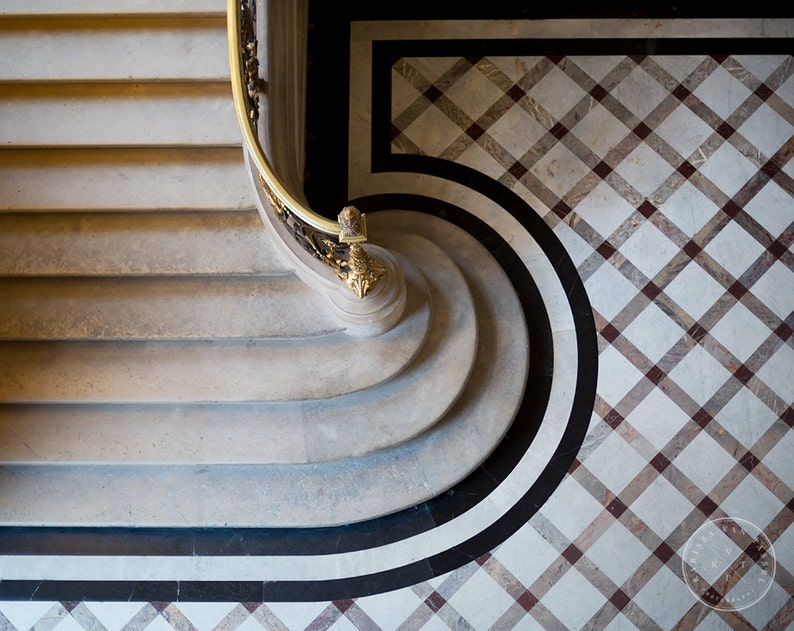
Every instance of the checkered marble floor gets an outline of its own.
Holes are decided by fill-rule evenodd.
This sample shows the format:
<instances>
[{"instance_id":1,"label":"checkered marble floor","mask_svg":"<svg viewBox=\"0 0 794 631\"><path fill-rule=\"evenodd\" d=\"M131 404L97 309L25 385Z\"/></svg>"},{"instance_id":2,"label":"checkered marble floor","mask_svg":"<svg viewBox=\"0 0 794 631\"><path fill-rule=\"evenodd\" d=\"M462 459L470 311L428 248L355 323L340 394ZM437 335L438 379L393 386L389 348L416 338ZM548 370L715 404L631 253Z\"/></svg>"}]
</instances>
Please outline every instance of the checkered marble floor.
<instances>
[{"instance_id":1,"label":"checkered marble floor","mask_svg":"<svg viewBox=\"0 0 794 631\"><path fill-rule=\"evenodd\" d=\"M794 432L794 161L794 57L781 53L593 54L489 54L487 44L481 54L405 54L390 67L391 154L443 159L482 172L525 200L561 240L586 287L598 331L598 382L590 430L563 481L527 523L495 549L453 571L396 591L331 602L204 603L200 602L0 602L0 629L256 630L265 629L794 629Z\"/></svg>"}]
</instances>

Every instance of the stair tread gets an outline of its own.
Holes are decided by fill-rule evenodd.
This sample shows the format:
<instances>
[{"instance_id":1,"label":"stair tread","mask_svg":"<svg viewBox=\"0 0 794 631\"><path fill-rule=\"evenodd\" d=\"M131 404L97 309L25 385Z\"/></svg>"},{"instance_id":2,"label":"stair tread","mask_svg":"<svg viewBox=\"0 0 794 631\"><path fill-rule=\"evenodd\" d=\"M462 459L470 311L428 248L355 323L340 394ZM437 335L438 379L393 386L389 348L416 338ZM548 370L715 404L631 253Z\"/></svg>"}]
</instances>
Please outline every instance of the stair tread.
<instances>
[{"instance_id":1,"label":"stair tread","mask_svg":"<svg viewBox=\"0 0 794 631\"><path fill-rule=\"evenodd\" d=\"M106 340L121 339L146 340L169 339L307 337L326 335L343 329L331 316L319 296L292 274L272 276L233 276L223 275L196 277L109 277L0 279L0 293L5 303L0 320L0 340Z\"/></svg>"},{"instance_id":2,"label":"stair tread","mask_svg":"<svg viewBox=\"0 0 794 631\"><path fill-rule=\"evenodd\" d=\"M170 18L147 17L117 19L99 13L95 19L82 18L71 20L66 16L53 16L52 20L39 16L29 19L6 18L0 21L0 76L4 81L75 80L199 80L228 80L229 72L225 15L206 17L175 16Z\"/></svg>"},{"instance_id":3,"label":"stair tread","mask_svg":"<svg viewBox=\"0 0 794 631\"><path fill-rule=\"evenodd\" d=\"M0 137L5 146L25 147L84 146L241 146L241 139L229 83L162 83L140 82L131 84L101 83L66 85L36 84L0 85Z\"/></svg>"},{"instance_id":4,"label":"stair tread","mask_svg":"<svg viewBox=\"0 0 794 631\"><path fill-rule=\"evenodd\" d=\"M254 199L245 169L242 149L237 148L104 148L100 149L8 149L0 151L0 188L4 193L0 208L13 211L62 209L71 210L100 209L215 209L220 208L237 209L254 207Z\"/></svg>"},{"instance_id":5,"label":"stair tread","mask_svg":"<svg viewBox=\"0 0 794 631\"><path fill-rule=\"evenodd\" d=\"M179 13L183 14L204 13L226 14L226 3L222 0L114 0L112 6L108 5L107 0L5 0L0 8L0 16L12 16L83 15L98 14L102 15L115 14L133 15L138 14Z\"/></svg>"},{"instance_id":6,"label":"stair tread","mask_svg":"<svg viewBox=\"0 0 794 631\"><path fill-rule=\"evenodd\" d=\"M256 210L211 211L205 210L167 211L152 210L137 212L103 211L0 213L0 276L119 276L128 275L259 274L272 275L289 273L293 270L274 247Z\"/></svg>"}]
</instances>

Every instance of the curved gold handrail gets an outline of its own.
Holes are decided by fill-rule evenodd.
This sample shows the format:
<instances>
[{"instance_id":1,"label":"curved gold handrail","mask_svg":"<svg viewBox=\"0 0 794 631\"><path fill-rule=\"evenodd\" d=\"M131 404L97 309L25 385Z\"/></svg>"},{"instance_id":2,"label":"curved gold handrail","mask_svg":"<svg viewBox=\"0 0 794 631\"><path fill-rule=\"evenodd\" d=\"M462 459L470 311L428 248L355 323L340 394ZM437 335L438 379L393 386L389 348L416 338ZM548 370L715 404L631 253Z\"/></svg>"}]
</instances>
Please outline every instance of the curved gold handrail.
<instances>
[{"instance_id":1,"label":"curved gold handrail","mask_svg":"<svg viewBox=\"0 0 794 631\"><path fill-rule=\"evenodd\" d=\"M227 0L227 23L230 70L235 109L245 145L263 182L282 203L310 226L329 235L341 235L341 224L321 216L305 206L288 191L274 174L273 169L265 155L252 121L249 116L245 98L246 88L244 81L245 74L242 61L243 44L241 38L241 5L239 0Z\"/></svg>"}]
</instances>

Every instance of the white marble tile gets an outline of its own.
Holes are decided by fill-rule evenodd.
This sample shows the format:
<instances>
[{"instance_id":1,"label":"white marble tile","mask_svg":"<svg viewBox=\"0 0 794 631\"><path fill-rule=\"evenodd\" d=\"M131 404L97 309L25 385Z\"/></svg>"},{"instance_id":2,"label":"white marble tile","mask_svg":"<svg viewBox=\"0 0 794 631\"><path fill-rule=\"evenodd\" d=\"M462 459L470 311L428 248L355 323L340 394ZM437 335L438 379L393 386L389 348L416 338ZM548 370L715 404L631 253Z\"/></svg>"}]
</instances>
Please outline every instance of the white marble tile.
<instances>
[{"instance_id":1,"label":"white marble tile","mask_svg":"<svg viewBox=\"0 0 794 631\"><path fill-rule=\"evenodd\" d=\"M669 91L644 70L640 67L635 67L616 87L611 90L611 94L623 105L636 116L639 121L643 121L669 95Z\"/></svg>"},{"instance_id":2,"label":"white marble tile","mask_svg":"<svg viewBox=\"0 0 794 631\"><path fill-rule=\"evenodd\" d=\"M646 439L658 450L662 449L669 441L688 421L689 417L677 404L660 389L654 388L637 406L627 417L627 421L640 432L641 436Z\"/></svg>"},{"instance_id":3,"label":"white marble tile","mask_svg":"<svg viewBox=\"0 0 794 631\"><path fill-rule=\"evenodd\" d=\"M643 374L622 354L612 346L608 346L599 356L599 368L597 394L612 407L617 407L623 399L638 382L643 379Z\"/></svg>"},{"instance_id":4,"label":"white marble tile","mask_svg":"<svg viewBox=\"0 0 794 631\"><path fill-rule=\"evenodd\" d=\"M784 403L790 405L794 399L794 350L788 345L784 344L776 350L772 356L756 374L781 398Z\"/></svg>"},{"instance_id":5,"label":"white marble tile","mask_svg":"<svg viewBox=\"0 0 794 631\"><path fill-rule=\"evenodd\" d=\"M305 629L327 609L328 603L311 602L299 603L275 602L277 603L267 603L267 606L278 619L290 629Z\"/></svg>"},{"instance_id":6,"label":"white marble tile","mask_svg":"<svg viewBox=\"0 0 794 631\"><path fill-rule=\"evenodd\" d=\"M616 520L595 542L586 552L587 557L596 564L597 568L607 576L619 587L625 583L651 555L651 551L624 526Z\"/></svg>"},{"instance_id":7,"label":"white marble tile","mask_svg":"<svg viewBox=\"0 0 794 631\"><path fill-rule=\"evenodd\" d=\"M713 488L736 464L736 458L719 445L709 436L707 432L701 431L695 437L673 461L676 467L681 471L706 494L710 493Z\"/></svg>"},{"instance_id":8,"label":"white marble tile","mask_svg":"<svg viewBox=\"0 0 794 631\"><path fill-rule=\"evenodd\" d=\"M716 415L716 421L721 425L746 448L750 449L778 419L778 415L773 412L753 391L747 388L741 388Z\"/></svg>"},{"instance_id":9,"label":"white marble tile","mask_svg":"<svg viewBox=\"0 0 794 631\"><path fill-rule=\"evenodd\" d=\"M597 448L584 459L583 463L585 467L615 495L619 495L628 483L647 465L647 461L625 440L617 432L610 432Z\"/></svg>"},{"instance_id":10,"label":"white marble tile","mask_svg":"<svg viewBox=\"0 0 794 631\"><path fill-rule=\"evenodd\" d=\"M685 334L680 325L675 322L654 303L650 303L643 310L623 331L622 335L649 359L655 363L662 359L667 353Z\"/></svg>"},{"instance_id":11,"label":"white marble tile","mask_svg":"<svg viewBox=\"0 0 794 631\"><path fill-rule=\"evenodd\" d=\"M739 301L711 328L710 333L717 340L728 350L741 361L745 362L772 333L769 327L760 320Z\"/></svg>"},{"instance_id":12,"label":"white marble tile","mask_svg":"<svg viewBox=\"0 0 794 631\"><path fill-rule=\"evenodd\" d=\"M398 590L392 591L356 599L356 605L363 611L382 629L394 629L414 612L423 605L424 599L419 597L410 587Z\"/></svg>"},{"instance_id":13,"label":"white marble tile","mask_svg":"<svg viewBox=\"0 0 794 631\"><path fill-rule=\"evenodd\" d=\"M590 173L590 169L562 144L554 144L529 170L560 198L564 198L567 193L583 178Z\"/></svg>"},{"instance_id":14,"label":"white marble tile","mask_svg":"<svg viewBox=\"0 0 794 631\"><path fill-rule=\"evenodd\" d=\"M522 526L520 530L513 536L507 539L494 553L502 565L525 586L531 586L557 558L560 554L550 543L543 538L530 522Z\"/></svg>"},{"instance_id":15,"label":"white marble tile","mask_svg":"<svg viewBox=\"0 0 794 631\"><path fill-rule=\"evenodd\" d=\"M767 250L755 238L735 222L728 222L706 246L704 250L737 279Z\"/></svg>"},{"instance_id":16,"label":"white marble tile","mask_svg":"<svg viewBox=\"0 0 794 631\"><path fill-rule=\"evenodd\" d=\"M577 204L574 210L581 217L605 239L606 239L636 211L635 207L628 202L606 182L600 182L584 199ZM600 244L594 244L595 248Z\"/></svg>"},{"instance_id":17,"label":"white marble tile","mask_svg":"<svg viewBox=\"0 0 794 631\"><path fill-rule=\"evenodd\" d=\"M591 618L606 602L606 598L586 579L575 569L575 568L571 568L555 583L543 598L543 603L567 629L583 629ZM575 606L571 596L576 593Z\"/></svg>"},{"instance_id":18,"label":"white marble tile","mask_svg":"<svg viewBox=\"0 0 794 631\"><path fill-rule=\"evenodd\" d=\"M699 320L726 291L723 287L695 261L690 261L663 290L670 297L695 320Z\"/></svg>"},{"instance_id":19,"label":"white marble tile","mask_svg":"<svg viewBox=\"0 0 794 631\"><path fill-rule=\"evenodd\" d=\"M619 271L606 260L585 282L585 287L592 306L601 316L608 320L612 320L637 294L637 288Z\"/></svg>"},{"instance_id":20,"label":"white marble tile","mask_svg":"<svg viewBox=\"0 0 794 631\"><path fill-rule=\"evenodd\" d=\"M747 98L751 94L751 90L725 69L720 66L693 90L693 94L718 115L723 119L727 119Z\"/></svg>"},{"instance_id":21,"label":"white marble tile","mask_svg":"<svg viewBox=\"0 0 794 631\"><path fill-rule=\"evenodd\" d=\"M732 55L732 58L738 62L758 79L764 81L777 69L782 65L786 63L790 63L790 58L785 55L768 55L764 54L744 55Z\"/></svg>"},{"instance_id":22,"label":"white marble tile","mask_svg":"<svg viewBox=\"0 0 794 631\"><path fill-rule=\"evenodd\" d=\"M790 457L794 452L794 432L788 430L763 459L763 463L767 467L782 481L787 481L794 478L794 460Z\"/></svg>"},{"instance_id":23,"label":"white marble tile","mask_svg":"<svg viewBox=\"0 0 794 631\"><path fill-rule=\"evenodd\" d=\"M775 261L772 265L756 283L749 290L756 296L782 320L786 320L794 309L794 273L785 265L779 261Z\"/></svg>"},{"instance_id":24,"label":"white marble tile","mask_svg":"<svg viewBox=\"0 0 794 631\"><path fill-rule=\"evenodd\" d=\"M708 352L701 345L694 345L684 357L669 373L669 378L686 391L699 405L703 406L731 377L731 373Z\"/></svg>"},{"instance_id":25,"label":"white marble tile","mask_svg":"<svg viewBox=\"0 0 794 631\"><path fill-rule=\"evenodd\" d=\"M522 107L518 105L514 105L493 124L487 129L487 134L494 138L503 148L507 150L516 161L522 157L526 151L530 148L547 133L547 129L538 122L535 117L531 115ZM507 169L502 165L502 170L496 177L501 177Z\"/></svg>"},{"instance_id":26,"label":"white marble tile","mask_svg":"<svg viewBox=\"0 0 794 631\"><path fill-rule=\"evenodd\" d=\"M702 229L706 224L719 210L717 205L693 185L688 180L659 206L659 210L690 238Z\"/></svg>"},{"instance_id":27,"label":"white marble tile","mask_svg":"<svg viewBox=\"0 0 794 631\"><path fill-rule=\"evenodd\" d=\"M768 104L764 103L739 127L739 133L746 138L768 158L776 154L781 147L794 133L794 126L771 108Z\"/></svg>"},{"instance_id":28,"label":"white marble tile","mask_svg":"<svg viewBox=\"0 0 794 631\"><path fill-rule=\"evenodd\" d=\"M67 613L60 603L43 601L5 601L0 606L0 610L5 618L19 630L23 629L28 630L33 628L41 620L45 619L50 627L54 627Z\"/></svg>"},{"instance_id":29,"label":"white marble tile","mask_svg":"<svg viewBox=\"0 0 794 631\"><path fill-rule=\"evenodd\" d=\"M577 267L593 254L593 249L591 245L581 237L562 220L553 228L554 232L564 247L566 252L574 264Z\"/></svg>"},{"instance_id":30,"label":"white marble tile","mask_svg":"<svg viewBox=\"0 0 794 631\"><path fill-rule=\"evenodd\" d=\"M775 238L777 237L794 222L794 198L786 192L774 181L770 181L742 208Z\"/></svg>"},{"instance_id":31,"label":"white marble tile","mask_svg":"<svg viewBox=\"0 0 794 631\"><path fill-rule=\"evenodd\" d=\"M721 504L721 508L728 516L748 521L761 530L765 530L770 522L780 511L783 507L783 503L765 487L752 473L748 473L742 482L737 485L735 489Z\"/></svg>"},{"instance_id":32,"label":"white marble tile","mask_svg":"<svg viewBox=\"0 0 794 631\"><path fill-rule=\"evenodd\" d=\"M629 621L627 617L621 613L619 613L604 627L604 631L633 631L637 629L637 627Z\"/></svg>"},{"instance_id":33,"label":"white marble tile","mask_svg":"<svg viewBox=\"0 0 794 631\"><path fill-rule=\"evenodd\" d=\"M569 541L573 542L605 508L570 475L566 475L561 483L543 506L540 511Z\"/></svg>"},{"instance_id":34,"label":"white marble tile","mask_svg":"<svg viewBox=\"0 0 794 631\"><path fill-rule=\"evenodd\" d=\"M789 610L791 609L791 595L776 582L770 582L768 591L755 604L741 609L742 616L755 628L773 628L777 625L773 619L780 610L787 605ZM746 600L746 587L740 583L729 592L725 599L730 603L733 599L738 610ZM752 584L762 578L756 571L755 576L750 576L746 579Z\"/></svg>"},{"instance_id":35,"label":"white marble tile","mask_svg":"<svg viewBox=\"0 0 794 631\"><path fill-rule=\"evenodd\" d=\"M564 73L561 69L554 67L535 85L529 90L529 94L535 102L539 104L547 113L557 120L562 119L586 94L585 90Z\"/></svg>"},{"instance_id":36,"label":"white marble tile","mask_svg":"<svg viewBox=\"0 0 794 631\"><path fill-rule=\"evenodd\" d=\"M700 173L715 184L728 198L732 197L758 172L758 167L729 143L725 142L708 158L705 163L699 166Z\"/></svg>"},{"instance_id":37,"label":"white marble tile","mask_svg":"<svg viewBox=\"0 0 794 631\"><path fill-rule=\"evenodd\" d=\"M590 149L590 150L601 158L605 158L610 151L632 132L626 125L600 103L594 102L585 116L570 131Z\"/></svg>"},{"instance_id":38,"label":"white marble tile","mask_svg":"<svg viewBox=\"0 0 794 631\"><path fill-rule=\"evenodd\" d=\"M678 577L670 570L666 566L662 566L659 570L632 599L641 608L663 629L671 629L690 608L697 602L695 597ZM665 603L660 607L658 603Z\"/></svg>"},{"instance_id":39,"label":"white marble tile","mask_svg":"<svg viewBox=\"0 0 794 631\"><path fill-rule=\"evenodd\" d=\"M680 104L655 128L654 132L667 142L684 158L688 158L715 132L707 123L684 104Z\"/></svg>"},{"instance_id":40,"label":"white marble tile","mask_svg":"<svg viewBox=\"0 0 794 631\"><path fill-rule=\"evenodd\" d=\"M424 111L407 129L403 131L403 135L410 139L415 144L419 146L429 155L435 156L443 153L464 131L457 125L444 113L432 105Z\"/></svg>"},{"instance_id":41,"label":"white marble tile","mask_svg":"<svg viewBox=\"0 0 794 631\"><path fill-rule=\"evenodd\" d=\"M674 167L666 161L654 150L647 145L643 143L637 146L620 164L615 167L615 171L628 181L630 185L645 197L650 197L675 171Z\"/></svg>"},{"instance_id":42,"label":"white marble tile","mask_svg":"<svg viewBox=\"0 0 794 631\"><path fill-rule=\"evenodd\" d=\"M685 497L663 476L658 476L648 485L646 489L629 507L646 525L662 539L666 539L674 529L679 527L683 520L694 508L691 502Z\"/></svg>"},{"instance_id":43,"label":"white marble tile","mask_svg":"<svg viewBox=\"0 0 794 631\"><path fill-rule=\"evenodd\" d=\"M649 279L653 279L659 272L665 268L673 257L680 251L678 246L659 230L649 221L644 221L637 229L620 247L620 252Z\"/></svg>"},{"instance_id":44,"label":"white marble tile","mask_svg":"<svg viewBox=\"0 0 794 631\"><path fill-rule=\"evenodd\" d=\"M480 569L472 575L460 589L447 600L473 629L489 629L503 614L515 601L484 569ZM485 602L489 603L486 608L481 605Z\"/></svg>"}]
</instances>

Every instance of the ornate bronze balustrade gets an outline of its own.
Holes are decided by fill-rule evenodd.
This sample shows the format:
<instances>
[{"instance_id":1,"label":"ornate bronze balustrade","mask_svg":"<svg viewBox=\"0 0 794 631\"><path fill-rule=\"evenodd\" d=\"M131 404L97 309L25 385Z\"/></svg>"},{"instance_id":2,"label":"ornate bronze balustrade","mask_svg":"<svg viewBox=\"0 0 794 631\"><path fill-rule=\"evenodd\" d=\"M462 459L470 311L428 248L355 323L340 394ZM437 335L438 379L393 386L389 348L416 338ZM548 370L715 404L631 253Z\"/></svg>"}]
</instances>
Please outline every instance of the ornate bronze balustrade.
<instances>
[{"instance_id":1,"label":"ornate bronze balustrade","mask_svg":"<svg viewBox=\"0 0 794 631\"><path fill-rule=\"evenodd\" d=\"M364 299L387 272L386 267L367 253L362 244L367 240L365 217L353 206L345 207L334 222L313 211L293 196L280 181L266 155L259 140L257 125L259 121L260 95L268 92L268 83L260 76L256 24L256 0L227 0L227 10L230 68L235 107L246 149L257 171L259 183L273 210L295 240L313 257L333 269L337 277L360 298Z\"/></svg>"}]
</instances>

